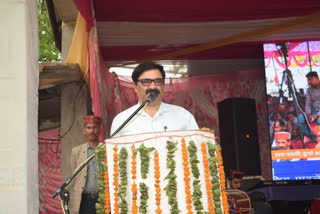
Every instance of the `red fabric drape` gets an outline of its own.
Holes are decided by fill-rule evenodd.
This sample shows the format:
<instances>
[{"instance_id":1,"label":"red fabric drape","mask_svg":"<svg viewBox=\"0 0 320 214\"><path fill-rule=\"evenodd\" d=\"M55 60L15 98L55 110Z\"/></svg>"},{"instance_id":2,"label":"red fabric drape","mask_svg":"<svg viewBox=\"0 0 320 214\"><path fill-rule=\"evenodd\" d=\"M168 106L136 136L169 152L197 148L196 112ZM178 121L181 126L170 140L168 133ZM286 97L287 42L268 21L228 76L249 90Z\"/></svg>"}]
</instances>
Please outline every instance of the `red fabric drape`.
<instances>
[{"instance_id":1,"label":"red fabric drape","mask_svg":"<svg viewBox=\"0 0 320 214\"><path fill-rule=\"evenodd\" d=\"M43 140L39 139L39 197L40 207L39 214L58 214L62 213L59 197L58 196L52 199L52 195L58 188L62 184L61 166L61 162L60 141L55 141ZM51 130L39 132L39 138L43 138L48 139L59 139L60 129L51 129Z\"/></svg>"},{"instance_id":2,"label":"red fabric drape","mask_svg":"<svg viewBox=\"0 0 320 214\"><path fill-rule=\"evenodd\" d=\"M85 18L87 25L87 31L89 31L94 24L92 9L92 5L91 0L74 0L75 4L76 4L78 9L83 17Z\"/></svg>"}]
</instances>

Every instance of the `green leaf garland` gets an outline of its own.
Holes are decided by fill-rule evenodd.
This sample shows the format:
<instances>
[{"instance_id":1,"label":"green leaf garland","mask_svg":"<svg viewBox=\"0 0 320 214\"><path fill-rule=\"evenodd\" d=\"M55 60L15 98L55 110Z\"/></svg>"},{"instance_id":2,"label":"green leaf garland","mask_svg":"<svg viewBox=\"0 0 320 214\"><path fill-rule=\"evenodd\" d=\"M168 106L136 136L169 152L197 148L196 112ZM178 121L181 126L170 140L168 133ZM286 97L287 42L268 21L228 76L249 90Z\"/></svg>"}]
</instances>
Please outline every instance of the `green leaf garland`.
<instances>
[{"instance_id":1,"label":"green leaf garland","mask_svg":"<svg viewBox=\"0 0 320 214\"><path fill-rule=\"evenodd\" d=\"M140 198L139 213L145 214L149 213L147 211L147 205L148 207L147 203L148 199L149 199L148 188L145 183L140 182L139 184Z\"/></svg>"},{"instance_id":2,"label":"green leaf garland","mask_svg":"<svg viewBox=\"0 0 320 214\"><path fill-rule=\"evenodd\" d=\"M99 214L105 214L105 207L104 209L105 203L105 196L104 189L105 191L104 184L104 172L107 172L107 168L105 165L105 152L103 147L98 146L95 150L95 154L97 163L97 179L98 177L97 185L98 201L96 204L96 213Z\"/></svg>"},{"instance_id":3,"label":"green leaf garland","mask_svg":"<svg viewBox=\"0 0 320 214\"><path fill-rule=\"evenodd\" d=\"M177 193L177 184L176 177L177 177L175 174L176 162L174 159L175 155L174 154L177 149L177 147L178 143L175 143L171 141L167 141L167 145L166 147L168 151L167 154L167 168L170 170L168 174L165 179L168 179L169 181L165 188L163 189L165 190L168 197L168 203L170 204L171 208L171 214L177 214L181 212L178 208Z\"/></svg>"},{"instance_id":4,"label":"green leaf garland","mask_svg":"<svg viewBox=\"0 0 320 214\"><path fill-rule=\"evenodd\" d=\"M203 204L201 200L202 196L201 186L199 178L200 174L198 166L198 162L199 164L200 162L197 158L197 148L194 142L192 141L189 142L188 150L191 167L191 170L192 174L194 177L195 178L193 182L193 189L192 200L197 214L203 214Z\"/></svg>"},{"instance_id":5,"label":"green leaf garland","mask_svg":"<svg viewBox=\"0 0 320 214\"><path fill-rule=\"evenodd\" d=\"M155 150L152 146L152 148L148 148L143 145L145 144L142 144L135 152L135 156L138 151L140 154L141 163L140 161L141 169L141 175L143 179L146 179L149 172L150 157L150 153Z\"/></svg>"},{"instance_id":6,"label":"green leaf garland","mask_svg":"<svg viewBox=\"0 0 320 214\"><path fill-rule=\"evenodd\" d=\"M210 157L209 158L209 165L210 171L212 178L211 182L212 184L212 190L215 207L215 212L218 213L222 212L220 195L221 197L220 182L217 167L217 159L215 151L216 151L217 145L215 145L209 142L207 142L208 152Z\"/></svg>"}]
</instances>

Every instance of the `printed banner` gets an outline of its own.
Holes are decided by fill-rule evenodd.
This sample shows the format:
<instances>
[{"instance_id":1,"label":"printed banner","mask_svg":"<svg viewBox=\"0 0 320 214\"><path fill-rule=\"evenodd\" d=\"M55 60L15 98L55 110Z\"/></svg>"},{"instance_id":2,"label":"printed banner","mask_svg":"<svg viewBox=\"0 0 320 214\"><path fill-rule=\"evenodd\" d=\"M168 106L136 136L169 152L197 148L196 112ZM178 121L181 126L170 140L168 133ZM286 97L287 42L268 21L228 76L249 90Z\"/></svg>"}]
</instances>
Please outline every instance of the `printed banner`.
<instances>
[{"instance_id":1,"label":"printed banner","mask_svg":"<svg viewBox=\"0 0 320 214\"><path fill-rule=\"evenodd\" d=\"M273 150L272 153L272 160L283 160L298 159L302 159L306 160L311 158L314 159L319 159L320 161L320 149L295 149L293 150Z\"/></svg>"}]
</instances>

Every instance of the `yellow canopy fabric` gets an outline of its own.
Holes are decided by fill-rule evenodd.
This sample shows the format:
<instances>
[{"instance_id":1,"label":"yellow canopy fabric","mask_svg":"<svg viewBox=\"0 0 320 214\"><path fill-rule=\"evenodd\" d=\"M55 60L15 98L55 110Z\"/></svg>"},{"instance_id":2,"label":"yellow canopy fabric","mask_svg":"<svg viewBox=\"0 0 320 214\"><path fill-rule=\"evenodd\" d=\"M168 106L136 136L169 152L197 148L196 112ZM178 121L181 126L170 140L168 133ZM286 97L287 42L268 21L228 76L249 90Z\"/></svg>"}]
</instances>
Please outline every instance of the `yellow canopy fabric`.
<instances>
[{"instance_id":1,"label":"yellow canopy fabric","mask_svg":"<svg viewBox=\"0 0 320 214\"><path fill-rule=\"evenodd\" d=\"M70 64L78 64L80 68L80 70L83 74L84 75L84 79L87 83L89 85L90 74L89 71L89 59L88 42L89 32L86 31L86 22L80 12L78 12L78 16L75 29L73 36L72 43L67 57L65 63Z\"/></svg>"}]
</instances>

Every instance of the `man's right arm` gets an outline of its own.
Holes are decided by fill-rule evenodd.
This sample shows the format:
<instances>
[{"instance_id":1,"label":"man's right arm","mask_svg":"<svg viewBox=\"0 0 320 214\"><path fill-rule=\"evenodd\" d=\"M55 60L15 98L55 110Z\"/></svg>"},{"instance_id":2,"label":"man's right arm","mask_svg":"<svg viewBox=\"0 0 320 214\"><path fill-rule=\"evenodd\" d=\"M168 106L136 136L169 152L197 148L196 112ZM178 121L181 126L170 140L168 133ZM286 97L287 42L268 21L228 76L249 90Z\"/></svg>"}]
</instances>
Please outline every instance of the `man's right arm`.
<instances>
[{"instance_id":1,"label":"man's right arm","mask_svg":"<svg viewBox=\"0 0 320 214\"><path fill-rule=\"evenodd\" d=\"M310 115L311 113L311 96L309 88L308 87L306 95L305 108L305 112Z\"/></svg>"},{"instance_id":2,"label":"man's right arm","mask_svg":"<svg viewBox=\"0 0 320 214\"><path fill-rule=\"evenodd\" d=\"M312 123L313 122L317 119L318 115L312 115L311 112L312 114L311 110L312 106L311 108L311 99L312 101L310 89L309 87L307 90L306 96L305 107L305 111L307 115L307 117L309 121L310 122Z\"/></svg>"}]
</instances>

